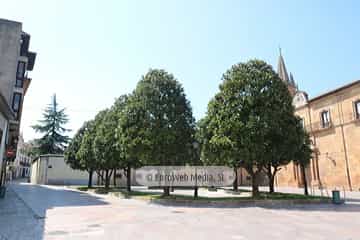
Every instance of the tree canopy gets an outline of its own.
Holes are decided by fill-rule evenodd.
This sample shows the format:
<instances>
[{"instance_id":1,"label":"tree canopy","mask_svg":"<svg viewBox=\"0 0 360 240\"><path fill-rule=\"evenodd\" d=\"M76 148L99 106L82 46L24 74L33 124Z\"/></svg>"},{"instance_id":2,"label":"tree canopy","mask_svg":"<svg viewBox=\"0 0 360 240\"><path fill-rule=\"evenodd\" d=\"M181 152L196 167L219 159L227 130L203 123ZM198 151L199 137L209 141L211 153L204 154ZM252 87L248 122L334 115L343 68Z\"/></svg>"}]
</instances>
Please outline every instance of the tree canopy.
<instances>
[{"instance_id":1,"label":"tree canopy","mask_svg":"<svg viewBox=\"0 0 360 240\"><path fill-rule=\"evenodd\" d=\"M52 98L52 102L47 107L44 111L43 115L43 119L39 120L39 123L31 127L37 132L43 134L42 138L36 139L36 144L38 147L38 154L56 154L63 153L68 142L69 138L65 133L69 131L64 126L69 120L65 112L65 108L59 109L55 93Z\"/></svg>"},{"instance_id":2,"label":"tree canopy","mask_svg":"<svg viewBox=\"0 0 360 240\"><path fill-rule=\"evenodd\" d=\"M205 137L203 141L205 145L203 148L205 160L215 161L216 162L220 161L232 167L241 166L245 168L252 178L253 192L254 196L258 193L257 176L268 164L271 159L275 159L268 156L275 146L276 150L276 155L281 152L282 154L280 159L286 159L291 160L282 150L288 149L294 146L294 142L289 143L286 140L293 131L289 131L296 123L296 119L293 114L293 109L291 105L291 97L285 85L274 71L271 66L260 60L251 60L246 63L242 63L234 65L223 75L220 90L210 102L208 106L207 114L203 121L202 131Z\"/></svg>"}]
</instances>

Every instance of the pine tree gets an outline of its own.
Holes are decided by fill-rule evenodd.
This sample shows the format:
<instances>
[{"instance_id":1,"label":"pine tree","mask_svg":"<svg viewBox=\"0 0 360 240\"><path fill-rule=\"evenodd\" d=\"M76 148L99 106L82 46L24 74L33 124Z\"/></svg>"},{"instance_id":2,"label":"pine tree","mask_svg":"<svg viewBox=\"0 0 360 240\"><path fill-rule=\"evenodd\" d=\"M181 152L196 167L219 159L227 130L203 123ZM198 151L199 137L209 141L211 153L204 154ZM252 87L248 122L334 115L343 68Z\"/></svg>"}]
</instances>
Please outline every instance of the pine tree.
<instances>
[{"instance_id":1,"label":"pine tree","mask_svg":"<svg viewBox=\"0 0 360 240\"><path fill-rule=\"evenodd\" d=\"M51 102L44 111L43 115L43 119L38 121L39 123L31 127L37 132L44 135L40 138L35 140L38 146L38 152L41 154L56 154L63 153L67 143L69 142L69 137L64 134L70 130L62 127L69 121L64 108L59 110L58 104L56 98L56 94L54 94Z\"/></svg>"}]
</instances>

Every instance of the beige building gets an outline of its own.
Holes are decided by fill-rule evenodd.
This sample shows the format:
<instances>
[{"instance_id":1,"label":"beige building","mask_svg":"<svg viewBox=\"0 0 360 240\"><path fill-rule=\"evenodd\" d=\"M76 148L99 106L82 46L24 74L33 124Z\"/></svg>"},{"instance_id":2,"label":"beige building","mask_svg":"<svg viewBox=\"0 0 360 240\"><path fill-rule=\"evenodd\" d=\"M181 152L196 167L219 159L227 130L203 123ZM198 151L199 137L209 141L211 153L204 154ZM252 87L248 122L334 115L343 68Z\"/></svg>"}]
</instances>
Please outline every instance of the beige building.
<instances>
[{"instance_id":1,"label":"beige building","mask_svg":"<svg viewBox=\"0 0 360 240\"><path fill-rule=\"evenodd\" d=\"M17 150L17 145L24 97L31 81L28 75L29 71L33 70L36 56L36 53L29 51L30 35L22 31L22 24L18 22L0 19L0 104L0 186L4 185L6 166L7 164L15 159Z\"/></svg>"},{"instance_id":2,"label":"beige building","mask_svg":"<svg viewBox=\"0 0 360 240\"><path fill-rule=\"evenodd\" d=\"M288 83L289 89L293 96L293 104L295 108L295 114L301 117L305 128L311 137L314 153L310 165L306 170L307 183L311 186L329 188L344 188L350 190L360 190L360 84L359 80L333 90L316 97L309 99L306 93L297 89L292 77L288 78L284 60L280 54L279 61L278 72L281 78ZM290 163L279 172L276 181L277 186L303 186L303 181L301 175L299 166Z\"/></svg>"}]
</instances>

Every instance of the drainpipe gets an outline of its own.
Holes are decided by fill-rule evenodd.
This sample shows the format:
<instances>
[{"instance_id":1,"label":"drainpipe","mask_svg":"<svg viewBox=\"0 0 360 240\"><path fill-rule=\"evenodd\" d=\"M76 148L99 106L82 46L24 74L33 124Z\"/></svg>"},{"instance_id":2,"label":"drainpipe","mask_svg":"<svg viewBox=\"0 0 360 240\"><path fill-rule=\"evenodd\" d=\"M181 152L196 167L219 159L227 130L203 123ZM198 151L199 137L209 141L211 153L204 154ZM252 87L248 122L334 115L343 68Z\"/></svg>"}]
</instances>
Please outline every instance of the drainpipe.
<instances>
[{"instance_id":1,"label":"drainpipe","mask_svg":"<svg viewBox=\"0 0 360 240\"><path fill-rule=\"evenodd\" d=\"M312 122L310 110L310 105L309 102L307 106L308 112L308 113L310 124L310 136L311 134L313 138L313 142L315 150L314 152L315 156L315 163L313 161L313 164L315 164L315 169L316 173L317 176L316 176L320 186L322 186L322 183L320 177L319 171L318 156L318 152L316 150L316 146L317 146L316 142L316 138L314 133L313 132L312 126Z\"/></svg>"},{"instance_id":2,"label":"drainpipe","mask_svg":"<svg viewBox=\"0 0 360 240\"><path fill-rule=\"evenodd\" d=\"M350 173L348 157L347 149L346 144L345 136L343 126L344 121L343 116L344 118L341 102L342 104L342 99L340 95L338 97L338 111L340 122L340 126L341 130L342 140L344 152L345 161L346 165L346 171L347 179L350 191L352 191L352 186Z\"/></svg>"}]
</instances>

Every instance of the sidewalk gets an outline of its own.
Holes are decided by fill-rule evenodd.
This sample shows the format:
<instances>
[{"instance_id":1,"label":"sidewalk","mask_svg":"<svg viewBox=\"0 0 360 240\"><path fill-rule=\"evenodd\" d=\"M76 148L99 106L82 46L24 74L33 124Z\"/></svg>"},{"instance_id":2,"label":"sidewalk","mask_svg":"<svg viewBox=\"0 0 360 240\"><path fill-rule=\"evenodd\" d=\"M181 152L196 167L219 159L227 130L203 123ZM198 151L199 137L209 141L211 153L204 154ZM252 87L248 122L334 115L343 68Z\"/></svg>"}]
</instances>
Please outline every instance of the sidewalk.
<instances>
[{"instance_id":1,"label":"sidewalk","mask_svg":"<svg viewBox=\"0 0 360 240\"><path fill-rule=\"evenodd\" d=\"M4 199L0 199L0 240L33 240L42 239L43 231L44 220L40 219L37 219L31 209L29 209L23 201L17 195L12 188L11 183L7 189L6 195Z\"/></svg>"}]
</instances>

